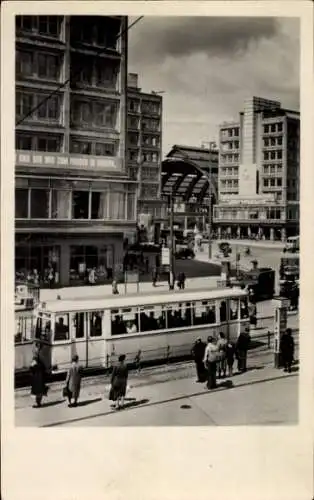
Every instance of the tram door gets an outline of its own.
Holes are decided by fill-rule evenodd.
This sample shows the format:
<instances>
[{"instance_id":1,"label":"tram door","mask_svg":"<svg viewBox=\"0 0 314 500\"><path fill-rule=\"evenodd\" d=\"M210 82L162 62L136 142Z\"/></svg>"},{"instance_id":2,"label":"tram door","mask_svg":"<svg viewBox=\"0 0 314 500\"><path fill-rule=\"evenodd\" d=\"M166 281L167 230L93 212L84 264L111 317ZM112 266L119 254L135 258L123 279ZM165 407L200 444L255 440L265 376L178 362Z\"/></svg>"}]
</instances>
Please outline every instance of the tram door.
<instances>
[{"instance_id":1,"label":"tram door","mask_svg":"<svg viewBox=\"0 0 314 500\"><path fill-rule=\"evenodd\" d=\"M104 311L92 311L87 313L88 329L88 340L87 361L89 367L98 366L104 366L106 362L105 356L105 352L104 325L103 326L104 318Z\"/></svg>"},{"instance_id":2,"label":"tram door","mask_svg":"<svg viewBox=\"0 0 314 500\"><path fill-rule=\"evenodd\" d=\"M71 356L78 355L79 357L80 364L84 367L88 366L88 347L87 324L87 312L80 312L76 313L72 313L71 316L72 324L71 347Z\"/></svg>"}]
</instances>

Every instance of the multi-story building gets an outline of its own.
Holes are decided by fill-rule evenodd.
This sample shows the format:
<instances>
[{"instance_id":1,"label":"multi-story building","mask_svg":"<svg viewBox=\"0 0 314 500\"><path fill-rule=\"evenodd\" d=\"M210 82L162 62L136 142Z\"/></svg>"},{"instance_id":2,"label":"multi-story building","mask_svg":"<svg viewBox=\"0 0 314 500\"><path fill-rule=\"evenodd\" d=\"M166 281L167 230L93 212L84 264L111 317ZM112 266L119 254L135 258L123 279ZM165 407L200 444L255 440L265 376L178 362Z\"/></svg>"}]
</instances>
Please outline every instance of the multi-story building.
<instances>
[{"instance_id":1,"label":"multi-story building","mask_svg":"<svg viewBox=\"0 0 314 500\"><path fill-rule=\"evenodd\" d=\"M104 280L120 269L123 258L123 235L136 226L136 182L129 178L125 158L127 68L127 18L122 16L16 16L16 191L15 216L16 238L15 260L16 272L21 276L39 273L40 280L64 286L83 282L89 269L95 269L98 282Z\"/></svg>"},{"instance_id":2,"label":"multi-story building","mask_svg":"<svg viewBox=\"0 0 314 500\"><path fill-rule=\"evenodd\" d=\"M138 181L138 212L139 222L148 218L160 218L163 204L160 199L161 165L162 145L162 96L159 92L144 93L138 86L138 75L131 72L128 76L128 111L127 128L128 132L127 137L127 155L129 170L131 178Z\"/></svg>"},{"instance_id":3,"label":"multi-story building","mask_svg":"<svg viewBox=\"0 0 314 500\"><path fill-rule=\"evenodd\" d=\"M284 239L288 236L298 234L299 228L299 177L300 155L300 112L282 109L280 102L254 97L245 102L244 111L239 113L239 121L220 125L220 144L218 186L219 190L219 202L214 211L214 222L219 235L242 237L257 237L269 239Z\"/></svg>"}]
</instances>

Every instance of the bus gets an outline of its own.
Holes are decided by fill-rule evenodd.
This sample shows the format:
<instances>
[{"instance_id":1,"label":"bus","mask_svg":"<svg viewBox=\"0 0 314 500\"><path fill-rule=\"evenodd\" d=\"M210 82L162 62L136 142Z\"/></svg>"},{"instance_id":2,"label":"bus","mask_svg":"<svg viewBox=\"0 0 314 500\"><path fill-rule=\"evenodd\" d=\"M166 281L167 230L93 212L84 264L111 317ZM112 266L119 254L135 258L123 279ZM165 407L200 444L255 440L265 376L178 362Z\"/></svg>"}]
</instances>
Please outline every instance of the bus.
<instances>
[{"instance_id":1,"label":"bus","mask_svg":"<svg viewBox=\"0 0 314 500\"><path fill-rule=\"evenodd\" d=\"M299 252L300 248L300 237L298 236L294 236L292 237L288 237L283 251L286 252L290 252L294 253Z\"/></svg>"},{"instance_id":2,"label":"bus","mask_svg":"<svg viewBox=\"0 0 314 500\"><path fill-rule=\"evenodd\" d=\"M140 351L142 362L173 359L190 355L192 345L197 337L201 337L205 342L209 334L217 338L219 332L224 332L227 338L233 341L249 326L249 318L247 293L243 289L226 289L169 291L159 293L135 294L118 297L113 296L75 300L57 300L39 304L33 318L33 327L28 338L19 338L19 342L15 342L15 373L29 369L32 356L34 342L40 342L47 367L52 375L64 372L69 368L73 354L78 355L83 368L109 368L114 365L120 354L125 354L127 363L132 363Z\"/></svg>"}]
</instances>

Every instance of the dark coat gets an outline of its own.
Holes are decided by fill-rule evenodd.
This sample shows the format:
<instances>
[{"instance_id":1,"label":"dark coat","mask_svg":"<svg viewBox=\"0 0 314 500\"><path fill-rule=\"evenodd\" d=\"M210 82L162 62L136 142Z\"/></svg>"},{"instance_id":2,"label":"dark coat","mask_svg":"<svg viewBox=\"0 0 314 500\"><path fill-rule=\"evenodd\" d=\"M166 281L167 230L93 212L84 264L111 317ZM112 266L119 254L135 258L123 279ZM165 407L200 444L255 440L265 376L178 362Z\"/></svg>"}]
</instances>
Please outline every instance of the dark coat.
<instances>
[{"instance_id":1,"label":"dark coat","mask_svg":"<svg viewBox=\"0 0 314 500\"><path fill-rule=\"evenodd\" d=\"M250 342L250 336L246 334L242 333L241 332L237 340L236 347L237 352L242 351L246 352L248 350Z\"/></svg>"},{"instance_id":2,"label":"dark coat","mask_svg":"<svg viewBox=\"0 0 314 500\"><path fill-rule=\"evenodd\" d=\"M35 396L42 396L47 393L45 382L46 376L46 372L45 365L38 353L34 358L32 364L30 368L31 374L31 394Z\"/></svg>"},{"instance_id":3,"label":"dark coat","mask_svg":"<svg viewBox=\"0 0 314 500\"><path fill-rule=\"evenodd\" d=\"M294 340L292 336L287 334L284 334L281 339L280 344L280 350L284 359L288 361L292 361L293 360L294 352Z\"/></svg>"},{"instance_id":4,"label":"dark coat","mask_svg":"<svg viewBox=\"0 0 314 500\"><path fill-rule=\"evenodd\" d=\"M200 341L196 341L192 349L192 354L195 362L203 362L204 355L205 353L206 345L204 342Z\"/></svg>"},{"instance_id":5,"label":"dark coat","mask_svg":"<svg viewBox=\"0 0 314 500\"><path fill-rule=\"evenodd\" d=\"M114 367L111 378L111 388L109 400L110 399L114 401L118 398L125 396L126 392L128 376L128 368L124 363L120 363L119 365Z\"/></svg>"},{"instance_id":6,"label":"dark coat","mask_svg":"<svg viewBox=\"0 0 314 500\"><path fill-rule=\"evenodd\" d=\"M78 362L73 362L71 366L68 371L66 379L66 385L72 397L76 399L79 397L81 385L81 368Z\"/></svg>"}]
</instances>

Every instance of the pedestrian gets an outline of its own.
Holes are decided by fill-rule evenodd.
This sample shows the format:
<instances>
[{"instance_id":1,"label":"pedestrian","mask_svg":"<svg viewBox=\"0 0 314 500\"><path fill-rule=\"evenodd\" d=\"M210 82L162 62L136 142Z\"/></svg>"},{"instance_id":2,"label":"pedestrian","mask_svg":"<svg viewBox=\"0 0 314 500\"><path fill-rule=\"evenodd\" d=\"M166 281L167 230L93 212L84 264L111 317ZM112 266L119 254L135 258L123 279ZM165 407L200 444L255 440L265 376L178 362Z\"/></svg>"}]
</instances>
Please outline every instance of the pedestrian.
<instances>
[{"instance_id":1,"label":"pedestrian","mask_svg":"<svg viewBox=\"0 0 314 500\"><path fill-rule=\"evenodd\" d=\"M117 282L118 281L114 280L112 282L112 294L119 294L119 292Z\"/></svg>"},{"instance_id":2,"label":"pedestrian","mask_svg":"<svg viewBox=\"0 0 314 500\"><path fill-rule=\"evenodd\" d=\"M41 351L41 346L39 342L36 342L32 362L30 367L31 377L31 395L34 396L36 403L37 404L32 407L36 408L40 407L42 403L42 398L47 395L48 389L46 385L46 368L43 357Z\"/></svg>"},{"instance_id":3,"label":"pedestrian","mask_svg":"<svg viewBox=\"0 0 314 500\"><path fill-rule=\"evenodd\" d=\"M111 388L109 396L109 399L115 402L115 408L118 410L124 406L124 400L126 393L127 384L128 376L128 369L125 363L126 355L120 355L118 359L119 360L119 364L113 368L111 379Z\"/></svg>"},{"instance_id":4,"label":"pedestrian","mask_svg":"<svg viewBox=\"0 0 314 500\"><path fill-rule=\"evenodd\" d=\"M233 343L231 342L227 342L226 349L226 361L228 369L228 376L232 376L233 374L233 367L234 361L235 347Z\"/></svg>"},{"instance_id":5,"label":"pedestrian","mask_svg":"<svg viewBox=\"0 0 314 500\"><path fill-rule=\"evenodd\" d=\"M199 336L196 340L192 349L192 355L195 363L197 375L197 382L205 382L206 378L206 371L204 363L204 357L206 346L206 345Z\"/></svg>"},{"instance_id":6,"label":"pedestrian","mask_svg":"<svg viewBox=\"0 0 314 500\"><path fill-rule=\"evenodd\" d=\"M294 355L294 340L292 336L292 331L289 327L283 335L282 335L280 343L280 351L282 359L282 363L284 368L284 372L288 372L291 373L291 366L293 361Z\"/></svg>"},{"instance_id":7,"label":"pedestrian","mask_svg":"<svg viewBox=\"0 0 314 500\"><path fill-rule=\"evenodd\" d=\"M77 354L72 357L72 363L67 373L66 382L66 392L68 400L69 407L76 407L80 392L81 386L81 382L82 372L81 367L79 363L79 358ZM74 402L72 406L72 398Z\"/></svg>"},{"instance_id":8,"label":"pedestrian","mask_svg":"<svg viewBox=\"0 0 314 500\"><path fill-rule=\"evenodd\" d=\"M158 277L157 269L155 266L152 273L152 283L153 287L156 287L156 285Z\"/></svg>"},{"instance_id":9,"label":"pedestrian","mask_svg":"<svg viewBox=\"0 0 314 500\"><path fill-rule=\"evenodd\" d=\"M207 369L208 378L207 383L207 388L212 389L216 388L216 371L217 367L218 349L214 342L214 337L209 336L207 340L208 342L205 350L204 357L203 361Z\"/></svg>"},{"instance_id":10,"label":"pedestrian","mask_svg":"<svg viewBox=\"0 0 314 500\"><path fill-rule=\"evenodd\" d=\"M218 350L221 356L219 361L218 362L218 376L220 379L222 375L224 377L226 376L227 366L226 353L227 341L223 332L219 333L219 338L217 344Z\"/></svg>"},{"instance_id":11,"label":"pedestrian","mask_svg":"<svg viewBox=\"0 0 314 500\"><path fill-rule=\"evenodd\" d=\"M178 278L177 285L179 289L184 289L185 287L185 283L186 277L184 272L180 272L178 276Z\"/></svg>"},{"instance_id":12,"label":"pedestrian","mask_svg":"<svg viewBox=\"0 0 314 500\"><path fill-rule=\"evenodd\" d=\"M135 362L137 373L140 374L141 368L141 351L140 349L137 353L137 355L135 357Z\"/></svg>"},{"instance_id":13,"label":"pedestrian","mask_svg":"<svg viewBox=\"0 0 314 500\"><path fill-rule=\"evenodd\" d=\"M255 328L256 328L257 324L257 310L256 305L255 303L251 303L250 305L249 303L249 315L250 325Z\"/></svg>"},{"instance_id":14,"label":"pedestrian","mask_svg":"<svg viewBox=\"0 0 314 500\"><path fill-rule=\"evenodd\" d=\"M238 363L238 371L241 372L246 372L247 370L247 352L249 347L250 341L249 329L247 327L245 331L245 333L241 332L237 340L236 345L236 351Z\"/></svg>"}]
</instances>

